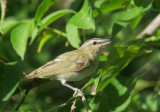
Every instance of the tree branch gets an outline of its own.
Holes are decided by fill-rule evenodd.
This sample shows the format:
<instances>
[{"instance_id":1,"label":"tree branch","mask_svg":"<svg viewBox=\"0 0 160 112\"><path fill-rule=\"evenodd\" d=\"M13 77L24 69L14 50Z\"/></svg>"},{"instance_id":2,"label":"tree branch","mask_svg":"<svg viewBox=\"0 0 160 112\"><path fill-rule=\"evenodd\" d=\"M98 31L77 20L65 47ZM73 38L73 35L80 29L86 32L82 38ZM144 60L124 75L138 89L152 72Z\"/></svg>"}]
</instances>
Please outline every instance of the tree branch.
<instances>
[{"instance_id":1,"label":"tree branch","mask_svg":"<svg viewBox=\"0 0 160 112\"><path fill-rule=\"evenodd\" d=\"M147 36L151 36L156 30L157 29L160 27L160 12L150 23L136 38L137 39L141 39L142 38L146 35Z\"/></svg>"}]
</instances>

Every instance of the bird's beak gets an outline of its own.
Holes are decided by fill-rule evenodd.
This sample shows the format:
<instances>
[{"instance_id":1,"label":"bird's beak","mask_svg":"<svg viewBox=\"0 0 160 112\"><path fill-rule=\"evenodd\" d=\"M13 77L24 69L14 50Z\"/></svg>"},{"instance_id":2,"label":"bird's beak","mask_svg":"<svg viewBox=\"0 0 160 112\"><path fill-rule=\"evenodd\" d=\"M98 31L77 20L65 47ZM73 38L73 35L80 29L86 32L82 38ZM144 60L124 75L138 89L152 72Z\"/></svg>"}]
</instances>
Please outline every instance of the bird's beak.
<instances>
[{"instance_id":1,"label":"bird's beak","mask_svg":"<svg viewBox=\"0 0 160 112\"><path fill-rule=\"evenodd\" d=\"M110 39L103 39L102 44L100 45L105 46L111 43L112 42L111 39L113 38L108 38Z\"/></svg>"}]
</instances>

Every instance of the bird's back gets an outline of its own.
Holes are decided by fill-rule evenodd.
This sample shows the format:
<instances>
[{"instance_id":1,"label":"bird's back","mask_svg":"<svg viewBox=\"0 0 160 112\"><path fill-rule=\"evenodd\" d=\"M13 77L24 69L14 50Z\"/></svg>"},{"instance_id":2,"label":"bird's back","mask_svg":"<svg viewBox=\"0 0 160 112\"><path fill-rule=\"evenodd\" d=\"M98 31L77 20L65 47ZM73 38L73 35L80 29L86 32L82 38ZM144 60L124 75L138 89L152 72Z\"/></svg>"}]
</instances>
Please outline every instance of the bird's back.
<instances>
[{"instance_id":1,"label":"bird's back","mask_svg":"<svg viewBox=\"0 0 160 112\"><path fill-rule=\"evenodd\" d=\"M75 50L73 51L67 52L59 56L55 59L47 63L43 66L37 69L28 75L27 76L28 79L37 78L42 78L57 77L57 75L62 74L68 73L81 71L83 69L88 66L89 66L90 62L90 59L89 61L87 55L82 52L84 51L79 50Z\"/></svg>"}]
</instances>

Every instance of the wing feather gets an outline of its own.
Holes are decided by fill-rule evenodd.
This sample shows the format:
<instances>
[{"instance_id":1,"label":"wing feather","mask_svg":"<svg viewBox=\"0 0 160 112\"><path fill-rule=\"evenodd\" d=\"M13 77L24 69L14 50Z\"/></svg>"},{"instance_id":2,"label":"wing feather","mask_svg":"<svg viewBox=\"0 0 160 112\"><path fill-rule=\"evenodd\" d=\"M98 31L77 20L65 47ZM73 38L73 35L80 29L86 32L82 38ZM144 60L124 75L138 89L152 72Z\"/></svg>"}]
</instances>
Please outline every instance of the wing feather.
<instances>
[{"instance_id":1,"label":"wing feather","mask_svg":"<svg viewBox=\"0 0 160 112\"><path fill-rule=\"evenodd\" d=\"M85 68L90 65L90 60L88 60L88 59L83 53L79 52L74 52L76 51L78 50L76 50L74 51L68 52L61 55L55 59L47 63L43 66L37 69L28 75L27 76L28 79L37 78L44 78L49 76L61 74L71 72L76 72L81 70Z\"/></svg>"}]
</instances>

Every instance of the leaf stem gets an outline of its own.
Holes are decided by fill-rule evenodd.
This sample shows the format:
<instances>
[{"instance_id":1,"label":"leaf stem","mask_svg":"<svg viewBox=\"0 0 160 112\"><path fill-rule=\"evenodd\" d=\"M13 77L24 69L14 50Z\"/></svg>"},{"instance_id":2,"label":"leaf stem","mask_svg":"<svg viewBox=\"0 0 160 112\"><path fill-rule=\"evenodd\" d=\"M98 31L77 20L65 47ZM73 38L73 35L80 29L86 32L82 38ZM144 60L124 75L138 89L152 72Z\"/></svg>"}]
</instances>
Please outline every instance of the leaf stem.
<instances>
[{"instance_id":1,"label":"leaf stem","mask_svg":"<svg viewBox=\"0 0 160 112\"><path fill-rule=\"evenodd\" d=\"M17 106L16 107L15 109L17 112L24 101L26 96L30 90L30 88L28 88L25 92L21 100Z\"/></svg>"},{"instance_id":2,"label":"leaf stem","mask_svg":"<svg viewBox=\"0 0 160 112\"><path fill-rule=\"evenodd\" d=\"M5 18L6 9L7 5L7 0L1 0L1 22L3 22Z\"/></svg>"},{"instance_id":3,"label":"leaf stem","mask_svg":"<svg viewBox=\"0 0 160 112\"><path fill-rule=\"evenodd\" d=\"M79 98L80 97L82 101L85 108L86 108L87 112L92 112L92 111L83 93L82 92L78 92L76 96L76 98ZM74 101L72 106L73 106L76 100ZM75 108L76 108L76 107L75 106Z\"/></svg>"},{"instance_id":4,"label":"leaf stem","mask_svg":"<svg viewBox=\"0 0 160 112\"><path fill-rule=\"evenodd\" d=\"M85 29L82 29L82 34L83 42L87 41L86 40L85 33Z\"/></svg>"},{"instance_id":5,"label":"leaf stem","mask_svg":"<svg viewBox=\"0 0 160 112\"><path fill-rule=\"evenodd\" d=\"M64 37L67 37L67 34L66 33L56 29L53 29L48 27L46 28L54 32L55 33L60 35Z\"/></svg>"}]
</instances>

